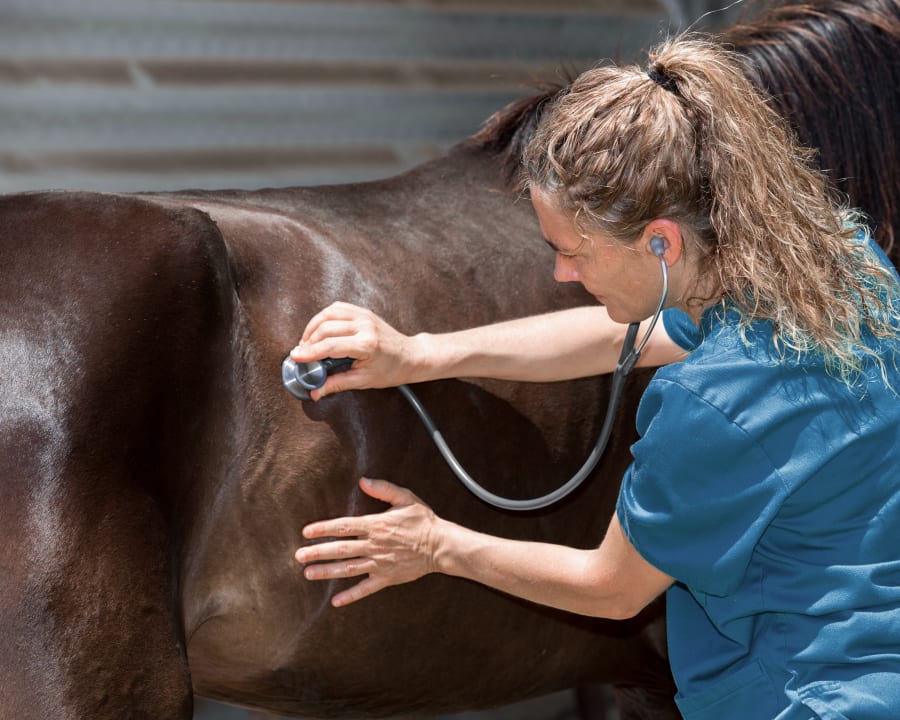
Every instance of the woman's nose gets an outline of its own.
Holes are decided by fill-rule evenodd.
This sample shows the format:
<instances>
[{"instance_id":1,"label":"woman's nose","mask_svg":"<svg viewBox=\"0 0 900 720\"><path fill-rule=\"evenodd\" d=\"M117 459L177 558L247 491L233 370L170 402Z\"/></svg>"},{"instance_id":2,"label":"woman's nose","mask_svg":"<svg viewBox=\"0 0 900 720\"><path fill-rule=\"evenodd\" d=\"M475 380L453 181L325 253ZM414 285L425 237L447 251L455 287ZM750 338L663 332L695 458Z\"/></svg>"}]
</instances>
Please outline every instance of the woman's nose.
<instances>
[{"instance_id":1,"label":"woman's nose","mask_svg":"<svg viewBox=\"0 0 900 720\"><path fill-rule=\"evenodd\" d=\"M555 259L554 274L554 279L558 282L576 282L580 281L580 275L573 259L557 254Z\"/></svg>"}]
</instances>

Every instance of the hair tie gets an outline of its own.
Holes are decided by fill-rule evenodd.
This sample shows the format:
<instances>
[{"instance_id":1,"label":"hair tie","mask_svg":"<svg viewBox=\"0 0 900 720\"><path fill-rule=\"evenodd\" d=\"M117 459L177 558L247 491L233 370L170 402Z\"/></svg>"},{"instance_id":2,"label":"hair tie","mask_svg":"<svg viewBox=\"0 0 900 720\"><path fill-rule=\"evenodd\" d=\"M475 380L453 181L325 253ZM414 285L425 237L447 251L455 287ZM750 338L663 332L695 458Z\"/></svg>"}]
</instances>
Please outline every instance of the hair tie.
<instances>
[{"instance_id":1,"label":"hair tie","mask_svg":"<svg viewBox=\"0 0 900 720\"><path fill-rule=\"evenodd\" d=\"M675 94L678 94L678 90L675 81L671 78L659 72L654 68L652 67L647 70L648 77L655 83L659 85L664 89Z\"/></svg>"}]
</instances>

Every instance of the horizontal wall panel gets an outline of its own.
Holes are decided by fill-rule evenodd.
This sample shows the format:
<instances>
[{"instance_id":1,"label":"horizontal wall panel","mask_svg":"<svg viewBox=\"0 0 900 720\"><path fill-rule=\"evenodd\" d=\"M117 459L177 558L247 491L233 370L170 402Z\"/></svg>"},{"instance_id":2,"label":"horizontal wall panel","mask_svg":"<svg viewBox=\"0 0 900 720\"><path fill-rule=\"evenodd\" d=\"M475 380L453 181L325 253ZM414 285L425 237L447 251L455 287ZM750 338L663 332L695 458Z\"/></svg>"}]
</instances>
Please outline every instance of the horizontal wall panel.
<instances>
[{"instance_id":1,"label":"horizontal wall panel","mask_svg":"<svg viewBox=\"0 0 900 720\"><path fill-rule=\"evenodd\" d=\"M159 190L183 187L248 187L366 180L394 174L431 158L476 131L487 117L508 102L530 92L537 81L558 80L608 57L629 59L666 32L668 15L655 0L610 1L466 0L332 2L212 0L5 0L0 5L0 191L57 187L128 190Z\"/></svg>"},{"instance_id":2,"label":"horizontal wall panel","mask_svg":"<svg viewBox=\"0 0 900 720\"><path fill-rule=\"evenodd\" d=\"M587 14L554 12L506 14L382 6L375 2L357 5L202 2L75 0L63 3L49 0L5 0L0 11L0 49L18 57L150 58L207 59L211 58L354 60L390 59L408 61L429 58L542 58L566 55L571 48L580 57L595 57L601 49L598 32L604 37L628 36L630 27L638 19L595 12ZM646 16L646 30L652 30L659 16L657 12Z\"/></svg>"},{"instance_id":3,"label":"horizontal wall panel","mask_svg":"<svg viewBox=\"0 0 900 720\"><path fill-rule=\"evenodd\" d=\"M84 150L133 150L263 148L290 148L423 142L451 143L476 131L480 121L501 105L515 98L516 93L435 93L418 90L362 90L352 93L314 87L301 93L251 88L239 93L215 89L200 93L152 88L140 93L121 90L66 87L50 95L31 88L9 90L0 128L0 148L14 148L16 153L63 152L70 148Z\"/></svg>"}]
</instances>

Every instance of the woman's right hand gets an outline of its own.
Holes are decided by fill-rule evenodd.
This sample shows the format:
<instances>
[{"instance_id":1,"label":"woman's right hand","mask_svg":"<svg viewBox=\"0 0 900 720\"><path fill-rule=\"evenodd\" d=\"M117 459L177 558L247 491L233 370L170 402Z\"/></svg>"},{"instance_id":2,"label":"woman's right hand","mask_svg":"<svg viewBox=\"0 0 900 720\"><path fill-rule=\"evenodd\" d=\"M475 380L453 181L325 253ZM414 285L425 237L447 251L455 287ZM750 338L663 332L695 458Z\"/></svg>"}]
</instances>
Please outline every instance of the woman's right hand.
<instances>
[{"instance_id":1,"label":"woman's right hand","mask_svg":"<svg viewBox=\"0 0 900 720\"><path fill-rule=\"evenodd\" d=\"M323 387L310 393L313 401L343 390L392 387L415 381L416 352L417 340L399 332L370 310L342 302L336 302L323 309L309 321L298 344L291 352L291 358L299 363L331 357L336 358L349 357L356 358L353 366L345 372L330 376Z\"/></svg>"}]
</instances>

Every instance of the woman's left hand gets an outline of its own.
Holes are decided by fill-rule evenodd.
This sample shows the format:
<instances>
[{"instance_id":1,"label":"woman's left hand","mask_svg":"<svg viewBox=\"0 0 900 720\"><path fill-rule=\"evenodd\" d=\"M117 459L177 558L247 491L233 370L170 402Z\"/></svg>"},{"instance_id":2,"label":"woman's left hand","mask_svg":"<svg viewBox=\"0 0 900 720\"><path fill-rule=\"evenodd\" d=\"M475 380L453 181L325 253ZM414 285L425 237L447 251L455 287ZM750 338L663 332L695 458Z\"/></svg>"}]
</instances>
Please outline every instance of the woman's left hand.
<instances>
[{"instance_id":1,"label":"woman's left hand","mask_svg":"<svg viewBox=\"0 0 900 720\"><path fill-rule=\"evenodd\" d=\"M362 478L359 486L367 495L390 504L391 508L379 514L356 517L347 517L313 523L303 528L303 536L308 539L331 537L348 538L302 547L295 552L296 562L308 564L303 573L309 580L329 580L369 575L366 579L333 597L331 602L336 607L346 605L373 594L383 588L412 581L435 571L434 553L436 549L439 520L432 510L412 492L386 481Z\"/></svg>"}]
</instances>

